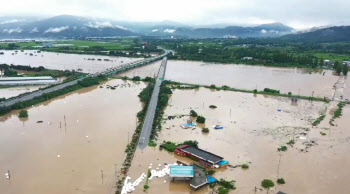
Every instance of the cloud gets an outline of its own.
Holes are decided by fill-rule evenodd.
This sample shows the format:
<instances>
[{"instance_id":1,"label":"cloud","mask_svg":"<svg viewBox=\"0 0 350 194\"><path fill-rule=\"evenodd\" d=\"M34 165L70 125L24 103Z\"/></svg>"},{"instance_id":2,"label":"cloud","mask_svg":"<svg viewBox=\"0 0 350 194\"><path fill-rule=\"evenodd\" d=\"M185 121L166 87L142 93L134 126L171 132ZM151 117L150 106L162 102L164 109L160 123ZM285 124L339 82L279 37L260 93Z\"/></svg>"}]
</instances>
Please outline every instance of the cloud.
<instances>
[{"instance_id":1,"label":"cloud","mask_svg":"<svg viewBox=\"0 0 350 194\"><path fill-rule=\"evenodd\" d=\"M173 33L177 30L173 29L165 29L164 32L167 33Z\"/></svg>"},{"instance_id":2,"label":"cloud","mask_svg":"<svg viewBox=\"0 0 350 194\"><path fill-rule=\"evenodd\" d=\"M152 32L158 32L158 29L153 29Z\"/></svg>"},{"instance_id":3,"label":"cloud","mask_svg":"<svg viewBox=\"0 0 350 194\"><path fill-rule=\"evenodd\" d=\"M39 32L38 28L37 27L33 28L30 32L30 33L34 33Z\"/></svg>"},{"instance_id":4,"label":"cloud","mask_svg":"<svg viewBox=\"0 0 350 194\"><path fill-rule=\"evenodd\" d=\"M111 23L106 21L107 22L90 22L85 25L92 28L103 28L110 27L114 27Z\"/></svg>"},{"instance_id":5,"label":"cloud","mask_svg":"<svg viewBox=\"0 0 350 194\"><path fill-rule=\"evenodd\" d=\"M14 19L10 19L12 20L8 20L0 22L0 24L4 24L15 23L20 22L20 20Z\"/></svg>"},{"instance_id":6,"label":"cloud","mask_svg":"<svg viewBox=\"0 0 350 194\"><path fill-rule=\"evenodd\" d=\"M10 34L15 33L21 33L23 30L20 28L16 28L14 29L4 29L3 32L6 32Z\"/></svg>"},{"instance_id":7,"label":"cloud","mask_svg":"<svg viewBox=\"0 0 350 194\"><path fill-rule=\"evenodd\" d=\"M262 28L261 33L266 34L267 32L264 28L263 30Z\"/></svg>"},{"instance_id":8,"label":"cloud","mask_svg":"<svg viewBox=\"0 0 350 194\"><path fill-rule=\"evenodd\" d=\"M281 2L281 0L195 0L178 0L175 2L171 0L75 0L18 0L14 1L8 1L0 6L0 11L1 15L17 14L24 15L26 14L33 15L41 14L50 16L64 14L105 18L112 18L119 21L158 21L169 20L189 24L199 24L204 25L217 23L247 25L252 25L275 22L281 22L296 28L301 28L339 23L346 24L350 24L350 13L348 9L350 6L350 0L288 0ZM171 5L171 10L168 6Z\"/></svg>"},{"instance_id":9,"label":"cloud","mask_svg":"<svg viewBox=\"0 0 350 194\"><path fill-rule=\"evenodd\" d=\"M69 29L69 26L61 26L63 27L50 28L43 33L58 33L63 31Z\"/></svg>"}]
</instances>

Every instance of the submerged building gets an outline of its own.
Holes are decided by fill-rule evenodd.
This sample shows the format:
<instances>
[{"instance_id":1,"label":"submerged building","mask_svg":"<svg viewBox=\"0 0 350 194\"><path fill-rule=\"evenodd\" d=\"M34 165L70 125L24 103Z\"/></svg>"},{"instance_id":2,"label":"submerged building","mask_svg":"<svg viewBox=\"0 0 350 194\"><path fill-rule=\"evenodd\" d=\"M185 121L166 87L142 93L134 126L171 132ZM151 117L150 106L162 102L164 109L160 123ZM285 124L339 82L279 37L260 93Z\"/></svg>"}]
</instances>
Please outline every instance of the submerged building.
<instances>
[{"instance_id":1,"label":"submerged building","mask_svg":"<svg viewBox=\"0 0 350 194\"><path fill-rule=\"evenodd\" d=\"M223 160L224 158L214 154L201 149L186 145L185 145L177 148L174 152L174 153L183 157L188 157L196 161L201 165L206 168L219 168L228 164L228 161Z\"/></svg>"},{"instance_id":2,"label":"submerged building","mask_svg":"<svg viewBox=\"0 0 350 194\"><path fill-rule=\"evenodd\" d=\"M37 77L8 77L0 78L0 85L43 85L54 84L58 83L58 81L50 76L39 76Z\"/></svg>"}]
</instances>

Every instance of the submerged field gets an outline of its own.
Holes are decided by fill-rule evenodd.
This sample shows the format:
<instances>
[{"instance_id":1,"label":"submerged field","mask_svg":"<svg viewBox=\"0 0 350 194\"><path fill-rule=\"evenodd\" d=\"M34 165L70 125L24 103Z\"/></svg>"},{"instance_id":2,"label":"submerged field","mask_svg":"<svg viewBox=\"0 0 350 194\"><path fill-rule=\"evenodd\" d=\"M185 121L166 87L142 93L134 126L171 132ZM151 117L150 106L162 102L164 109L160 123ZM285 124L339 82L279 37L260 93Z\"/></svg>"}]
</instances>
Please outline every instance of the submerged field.
<instances>
[{"instance_id":1,"label":"submerged field","mask_svg":"<svg viewBox=\"0 0 350 194\"><path fill-rule=\"evenodd\" d=\"M335 107L336 103L313 102L302 100L295 104L289 98L273 97L235 92L219 91L212 91L208 89L201 89L197 90L175 90L170 100L169 106L166 110L162 130L157 141L158 146L164 141L181 142L188 140L198 140L200 148L207 150L223 157L233 166L237 165L248 164L250 169L244 170L239 167L235 168L229 167L217 171L213 177L235 180L237 188L233 193L254 193L254 187L258 188L257 193L267 192L261 188L261 180L270 179L276 183L275 192L280 191L288 193L348 193L350 190L344 190L344 186L350 178L348 173L343 170L349 168L350 157L343 154L350 151L348 147L350 132L346 127L350 124L346 118L350 114L348 106L345 108L343 117L335 121L337 126L329 126L330 115ZM154 148L149 147L144 150L137 151L129 174L134 181L142 173L146 173L151 163L153 164L153 169L165 163L173 163L179 160L189 164L193 161ZM149 187L148 193L189 193L190 189L188 183L171 183L169 176L152 180L148 183ZM179 115L188 115L190 110L194 110L199 114L207 118L205 126L211 131L207 134L201 132L202 125L193 130L180 128L180 124L184 124L189 117ZM312 127L311 123L317 119L322 112L327 115L318 127ZM277 178L284 178L286 182L285 186L276 184ZM211 190L208 186L193 193L207 193ZM212 128L217 124L223 125L224 129L219 131ZM143 182L134 193L143 193ZM283 152L276 151L282 146L287 146L287 151ZM296 143L291 146L286 143L293 139ZM168 120L166 116L178 116L172 120ZM208 105L216 105L217 109L210 109Z\"/></svg>"},{"instance_id":2,"label":"submerged field","mask_svg":"<svg viewBox=\"0 0 350 194\"><path fill-rule=\"evenodd\" d=\"M5 174L9 169L11 178L6 180L3 175L0 182L0 193L27 193L31 194L62 193L115 193L116 176L119 171L125 155L124 150L136 126L136 114L141 108L141 104L137 95L146 85L142 83L135 84L131 82L119 80L112 80L103 84L103 88L95 87L86 88L70 94L56 98L28 109L29 118L24 120L17 118L18 111L1 117L0 126L0 173ZM118 86L115 90L107 89L106 85Z\"/></svg>"}]
</instances>

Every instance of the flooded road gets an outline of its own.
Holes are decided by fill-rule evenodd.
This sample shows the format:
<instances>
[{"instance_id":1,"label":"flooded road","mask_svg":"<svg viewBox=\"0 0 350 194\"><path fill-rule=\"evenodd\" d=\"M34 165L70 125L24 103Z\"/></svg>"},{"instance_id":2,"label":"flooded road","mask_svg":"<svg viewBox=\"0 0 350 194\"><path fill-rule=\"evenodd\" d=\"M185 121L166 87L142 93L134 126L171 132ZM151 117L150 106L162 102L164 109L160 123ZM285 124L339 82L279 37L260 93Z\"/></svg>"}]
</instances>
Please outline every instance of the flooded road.
<instances>
[{"instance_id":1,"label":"flooded road","mask_svg":"<svg viewBox=\"0 0 350 194\"><path fill-rule=\"evenodd\" d=\"M65 70L76 70L80 69L86 73L95 73L104 70L108 68L115 67L127 63L134 61L141 60L142 58L113 57L109 56L94 55L74 54L70 54L49 52L45 52L37 53L33 50L26 50L13 55L14 51L0 50L0 52L4 52L4 55L0 55L0 64L6 63L4 64L25 65L29 65L33 67L37 67L42 66L48 69ZM93 60L87 60L89 59L95 59ZM32 54L34 56L29 56Z\"/></svg>"},{"instance_id":2,"label":"flooded road","mask_svg":"<svg viewBox=\"0 0 350 194\"><path fill-rule=\"evenodd\" d=\"M350 107L344 108L343 116L335 122L338 126L332 128L329 124L329 109L333 109L336 103L328 104L321 102L313 102L301 100L296 104L292 104L289 98L273 97L234 92L220 91L212 91L208 89L200 89L198 90L175 90L170 100L164 116L187 115L191 109L195 110L198 114L206 117L206 125L210 130L209 134L202 134L201 128L193 129L183 129L179 126L186 123L188 116L178 117L173 120L166 120L157 142L158 146L162 141L182 142L186 140L197 140L201 148L223 157L233 165L249 164L249 170L244 170L239 167L235 168L228 167L217 171L214 175L215 178L224 178L228 180L235 180L237 188L233 193L254 193L254 187L261 188L261 180L270 179L274 181L276 185L274 192L281 191L288 193L319 193L323 194L334 193L346 194L350 192L349 188L345 186L350 179L350 174L348 170L350 166L350 156L345 153L350 153L350 134L349 125ZM143 152L137 151L129 175L135 180L142 172L146 173L151 162L154 166L164 163L172 163L179 160L189 164L193 161L154 148L148 147ZM149 183L149 193L190 193L189 183L169 183L170 177L166 177L153 180ZM327 112L327 117L318 128L312 128L311 124L322 112ZM289 148L286 152L278 152L276 148L285 145ZM211 189L206 187L192 193L208 193ZM276 178L282 178L286 181L286 185L277 185ZM224 130L214 130L213 126L217 124L223 126ZM293 139L296 143L291 147L285 143ZM133 193L143 193L142 188L144 183ZM216 105L217 109L210 109L208 105ZM257 193L266 193L266 190L258 190ZM320 131L327 134L321 136Z\"/></svg>"},{"instance_id":3,"label":"flooded road","mask_svg":"<svg viewBox=\"0 0 350 194\"><path fill-rule=\"evenodd\" d=\"M235 88L252 90L256 89L261 90L265 88L277 89L284 93L292 92L294 95L298 94L308 96L312 96L312 92L314 91L314 96L321 97L332 97L333 93L332 89L334 84L338 79L338 76L334 76L330 70L323 70L309 74L308 69L294 68L282 68L242 65L228 65L206 63L198 61L179 61L169 60L165 79L185 83L208 85L214 84L218 86L226 85Z\"/></svg>"},{"instance_id":4,"label":"flooded road","mask_svg":"<svg viewBox=\"0 0 350 194\"><path fill-rule=\"evenodd\" d=\"M31 92L37 90L41 87L46 87L44 86L18 86L18 87L0 88L0 98L6 98L14 97L27 92Z\"/></svg>"},{"instance_id":5,"label":"flooded road","mask_svg":"<svg viewBox=\"0 0 350 194\"><path fill-rule=\"evenodd\" d=\"M142 83L136 84L119 80L111 80L106 83L113 86L120 85L114 90L95 87L80 90L74 93L59 97L55 99L38 105L28 109L29 119L21 120L17 117L18 111L10 115L2 116L0 124L0 193L13 194L25 193L32 194L88 193L115 193L114 187L116 182L115 175L120 168L125 156L124 150L136 127L136 114L142 108L137 95L146 86ZM10 180L5 178L5 174L9 170L11 176Z\"/></svg>"}]
</instances>

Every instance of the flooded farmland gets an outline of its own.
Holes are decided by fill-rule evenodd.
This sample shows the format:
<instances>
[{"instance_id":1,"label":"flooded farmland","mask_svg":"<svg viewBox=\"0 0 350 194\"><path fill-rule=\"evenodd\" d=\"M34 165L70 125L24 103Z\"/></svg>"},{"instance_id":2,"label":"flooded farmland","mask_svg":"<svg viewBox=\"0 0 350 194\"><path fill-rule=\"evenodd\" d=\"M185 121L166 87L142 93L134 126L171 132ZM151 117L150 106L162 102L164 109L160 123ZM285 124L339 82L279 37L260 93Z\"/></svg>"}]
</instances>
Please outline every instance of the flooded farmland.
<instances>
[{"instance_id":1,"label":"flooded farmland","mask_svg":"<svg viewBox=\"0 0 350 194\"><path fill-rule=\"evenodd\" d=\"M45 52L37 53L33 50L26 50L23 52L18 51L16 55L14 51L0 50L2 52L4 52L4 55L0 55L0 64L9 64L20 65L29 65L33 67L37 67L42 66L48 69L65 70L77 70L81 69L84 73L94 73L110 68L134 61L141 60L141 58L116 57L97 55L71 54L49 52Z\"/></svg>"},{"instance_id":2,"label":"flooded farmland","mask_svg":"<svg viewBox=\"0 0 350 194\"><path fill-rule=\"evenodd\" d=\"M296 68L280 68L259 66L219 64L214 64L197 61L179 61L169 60L168 63L166 75L166 79L169 80L185 83L208 85L214 84L218 86L226 85L235 88L252 90L256 89L261 90L265 88L277 89L284 93L292 92L294 94L298 94L307 96L311 96L314 90L314 96L321 97L325 96L331 98L333 94L333 85L338 81L338 76L334 76L330 70L322 70L309 74L308 69Z\"/></svg>"},{"instance_id":3,"label":"flooded farmland","mask_svg":"<svg viewBox=\"0 0 350 194\"><path fill-rule=\"evenodd\" d=\"M18 87L0 88L0 98L8 98L17 96L24 93L31 92L37 90L41 87L46 87L44 86L18 86Z\"/></svg>"},{"instance_id":4,"label":"flooded farmland","mask_svg":"<svg viewBox=\"0 0 350 194\"><path fill-rule=\"evenodd\" d=\"M235 92L219 91L213 91L203 88L196 90L175 90L163 117L178 116L172 120L166 119L162 126L162 130L157 141L158 145L164 141L182 142L186 140L197 140L201 148L223 157L233 166L245 164L249 164L249 169L244 170L239 167L235 168L229 167L219 170L214 174L214 178L224 178L228 180L235 180L237 189L232 193L255 193L254 188L258 187L256 193L267 193L261 187L261 180L270 179L276 183L277 178L282 178L286 181L285 185L276 185L274 192L281 191L288 193L319 193L323 194L334 193L349 194L350 189L344 187L350 179L349 171L350 157L344 153L349 153L350 134L349 125L350 108L346 106L342 117L336 121L336 126L329 126L330 113L335 107L336 103L313 102L301 100L296 104L291 102L289 98L273 97ZM142 172L146 173L151 163L156 168L158 164L173 163L178 160L189 164L193 161L154 148L149 147L136 153L129 175L134 181ZM191 191L188 183L171 183L169 176L149 181L148 193L187 193ZM194 110L200 115L206 117L206 125L210 130L209 134L202 134L200 126L195 129L182 129L179 124L185 124L189 117L179 115L188 115L190 110ZM327 113L326 117L319 127L311 127L311 123L322 113ZM193 193L210 193L210 188L206 187ZM288 147L287 152L278 152L277 148L284 145ZM132 193L143 193L143 183ZM224 126L223 130L214 130L213 126L218 124ZM295 145L290 146L285 143L294 139ZM216 105L217 109L210 109L209 105ZM321 136L320 131L326 134Z\"/></svg>"},{"instance_id":5,"label":"flooded farmland","mask_svg":"<svg viewBox=\"0 0 350 194\"><path fill-rule=\"evenodd\" d=\"M110 80L101 88L96 86L80 90L74 93L62 96L50 101L45 102L28 109L29 119L21 120L17 117L18 111L1 117L0 126L1 135L0 140L0 193L13 194L24 193L33 194L92 193L115 193L116 173L120 168L125 156L124 150L136 127L136 114L141 108L141 104L137 95L146 85L142 83L137 84L120 80ZM106 84L113 86L119 86L115 90L107 89ZM10 171L10 179L6 179L4 174Z\"/></svg>"}]
</instances>

